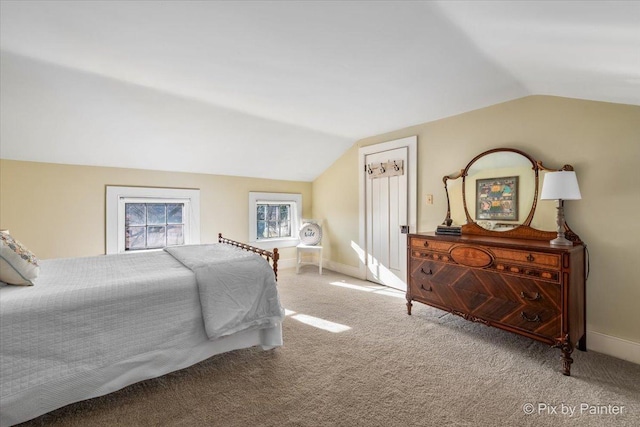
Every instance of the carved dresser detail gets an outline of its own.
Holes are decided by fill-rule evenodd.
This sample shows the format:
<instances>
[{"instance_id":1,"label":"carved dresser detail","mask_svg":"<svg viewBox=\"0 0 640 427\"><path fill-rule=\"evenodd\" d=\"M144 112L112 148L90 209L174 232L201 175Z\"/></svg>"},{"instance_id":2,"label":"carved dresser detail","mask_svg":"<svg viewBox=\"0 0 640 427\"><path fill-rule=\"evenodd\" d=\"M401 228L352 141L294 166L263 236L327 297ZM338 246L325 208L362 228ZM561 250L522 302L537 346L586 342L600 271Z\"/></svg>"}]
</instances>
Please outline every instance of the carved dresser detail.
<instances>
[{"instance_id":1,"label":"carved dresser detail","mask_svg":"<svg viewBox=\"0 0 640 427\"><path fill-rule=\"evenodd\" d=\"M467 320L495 327L540 341L560 349L563 375L570 375L574 347L586 352L586 248L578 236L564 223L565 233L573 245L559 246L549 243L558 233L550 231L554 216L550 205L538 204L541 181L547 171L553 171L519 150L503 148L488 151L477 156L460 172L443 179L447 196L447 217L435 233L408 234L407 309L411 315L412 302L417 301L450 312ZM571 165L565 165L562 170L572 170Z\"/></svg>"}]
</instances>

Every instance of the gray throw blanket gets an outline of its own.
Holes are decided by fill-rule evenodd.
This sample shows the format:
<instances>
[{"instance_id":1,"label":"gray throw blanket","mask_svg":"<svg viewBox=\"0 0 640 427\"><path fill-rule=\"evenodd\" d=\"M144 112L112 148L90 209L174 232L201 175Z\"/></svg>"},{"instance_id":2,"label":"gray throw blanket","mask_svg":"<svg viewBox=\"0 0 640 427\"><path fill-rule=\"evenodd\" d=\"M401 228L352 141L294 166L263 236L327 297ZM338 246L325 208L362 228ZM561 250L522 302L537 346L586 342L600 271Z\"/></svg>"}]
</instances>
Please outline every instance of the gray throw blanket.
<instances>
[{"instance_id":1,"label":"gray throw blanket","mask_svg":"<svg viewBox=\"0 0 640 427\"><path fill-rule=\"evenodd\" d=\"M209 338L214 339L247 329L271 327L281 322L284 318L284 311L280 304L274 273L267 261L258 255L232 246L221 244L191 245L164 248L167 252L195 273L199 291L200 300L206 331Z\"/></svg>"}]
</instances>

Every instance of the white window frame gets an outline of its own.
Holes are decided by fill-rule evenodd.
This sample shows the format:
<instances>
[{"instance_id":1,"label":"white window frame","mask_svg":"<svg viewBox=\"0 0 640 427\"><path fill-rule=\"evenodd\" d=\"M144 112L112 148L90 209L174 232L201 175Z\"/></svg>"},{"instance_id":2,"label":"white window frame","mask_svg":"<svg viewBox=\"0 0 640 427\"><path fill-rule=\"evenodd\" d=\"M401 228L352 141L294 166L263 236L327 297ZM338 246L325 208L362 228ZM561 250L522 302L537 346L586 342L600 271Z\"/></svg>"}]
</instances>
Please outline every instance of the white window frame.
<instances>
[{"instance_id":1,"label":"white window frame","mask_svg":"<svg viewBox=\"0 0 640 427\"><path fill-rule=\"evenodd\" d=\"M299 244L298 231L302 223L302 195L293 193L281 193L249 192L249 240L252 245L263 249L267 249L287 247L294 247ZM291 231L292 237L284 238L280 237L276 238L263 239L257 240L257 205L261 203L266 203L275 204L279 203L292 205L291 220Z\"/></svg>"},{"instance_id":2,"label":"white window frame","mask_svg":"<svg viewBox=\"0 0 640 427\"><path fill-rule=\"evenodd\" d=\"M200 189L179 189L140 187L107 186L106 205L106 254L112 254L151 251L156 249L125 251L125 203L185 203L184 220L184 244L200 244Z\"/></svg>"}]
</instances>

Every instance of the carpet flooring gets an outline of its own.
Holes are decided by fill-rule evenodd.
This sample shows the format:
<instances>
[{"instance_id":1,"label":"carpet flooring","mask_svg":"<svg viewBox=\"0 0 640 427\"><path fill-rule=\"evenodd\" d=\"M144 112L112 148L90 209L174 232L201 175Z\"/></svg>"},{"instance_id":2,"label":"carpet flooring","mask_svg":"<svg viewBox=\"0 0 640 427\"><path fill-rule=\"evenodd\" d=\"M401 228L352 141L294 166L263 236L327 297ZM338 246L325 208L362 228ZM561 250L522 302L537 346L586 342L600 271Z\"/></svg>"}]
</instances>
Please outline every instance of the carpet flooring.
<instances>
[{"instance_id":1,"label":"carpet flooring","mask_svg":"<svg viewBox=\"0 0 640 427\"><path fill-rule=\"evenodd\" d=\"M412 316L407 315L403 293L328 271L320 277L314 267L306 267L297 276L293 270L281 271L279 281L282 302L289 313L283 325L285 346L271 351L247 349L213 357L189 368L158 378L142 382L106 396L67 406L21 425L37 426L319 426L640 426L640 366L598 353L574 351L571 378L560 373L559 351L537 342L460 318L418 303L414 304Z\"/></svg>"}]
</instances>

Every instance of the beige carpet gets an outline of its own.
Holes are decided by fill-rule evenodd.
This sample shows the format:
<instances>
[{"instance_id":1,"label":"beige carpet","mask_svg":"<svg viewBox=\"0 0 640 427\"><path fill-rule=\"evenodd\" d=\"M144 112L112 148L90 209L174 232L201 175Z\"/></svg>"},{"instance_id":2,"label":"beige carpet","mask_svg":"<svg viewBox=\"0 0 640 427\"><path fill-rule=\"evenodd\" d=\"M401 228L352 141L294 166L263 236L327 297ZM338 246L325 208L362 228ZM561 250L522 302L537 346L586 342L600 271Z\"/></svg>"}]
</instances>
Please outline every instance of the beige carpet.
<instances>
[{"instance_id":1,"label":"beige carpet","mask_svg":"<svg viewBox=\"0 0 640 427\"><path fill-rule=\"evenodd\" d=\"M307 266L298 276L291 270L282 271L279 286L283 304L291 313L284 323L285 346L274 351L242 350L215 357L182 371L134 385L110 395L65 407L23 425L73 426L529 426L579 425L584 426L640 426L640 366L593 352L575 352L571 378L560 373L559 351L542 344L498 330L473 323L420 304L414 304L413 316L406 315L404 294L327 271L319 277L316 269ZM581 413L581 404L623 406L621 415ZM533 404L534 414L526 415L527 404ZM575 409L573 416L565 412Z\"/></svg>"}]
</instances>

